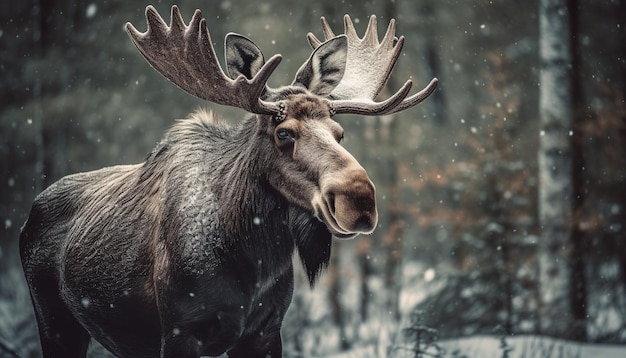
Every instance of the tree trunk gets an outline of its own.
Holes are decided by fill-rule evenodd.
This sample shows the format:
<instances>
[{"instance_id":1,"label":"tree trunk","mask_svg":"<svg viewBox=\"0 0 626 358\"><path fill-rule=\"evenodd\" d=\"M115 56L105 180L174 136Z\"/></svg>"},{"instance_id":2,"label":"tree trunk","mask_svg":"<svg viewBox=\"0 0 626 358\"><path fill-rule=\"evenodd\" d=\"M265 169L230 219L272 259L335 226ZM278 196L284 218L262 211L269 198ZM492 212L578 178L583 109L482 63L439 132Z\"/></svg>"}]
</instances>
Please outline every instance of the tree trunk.
<instances>
[{"instance_id":1,"label":"tree trunk","mask_svg":"<svg viewBox=\"0 0 626 358\"><path fill-rule=\"evenodd\" d=\"M540 277L540 329L543 334L567 338L571 338L571 328L575 326L571 296L571 243L574 199L573 195L572 140L571 136L573 129L572 92L572 67L570 17L567 0L541 0L539 12L539 41L541 66L540 73L540 96L539 100L540 132L538 164L539 176L539 219L541 230L539 253Z\"/></svg>"},{"instance_id":2,"label":"tree trunk","mask_svg":"<svg viewBox=\"0 0 626 358\"><path fill-rule=\"evenodd\" d=\"M620 266L622 289L626 294L626 241L623 237L617 240L617 255ZM618 90L622 93L626 93L626 46L622 46L618 57L622 59L618 63L620 70L621 82L618 86ZM618 34L617 34L619 43L624 44L626 43L626 19L623 15L619 20L618 27ZM618 197L618 201L621 208L620 215L622 222L626 222L626 191L621 190ZM619 140L623 143L622 148L626 145L626 126L621 126L621 127L617 134ZM623 14L626 12L626 0L619 0L617 4L617 14ZM622 176L621 179L622 185L626 184L626 177ZM626 123L626 115L623 115L621 119L622 123ZM626 315L621 321L626 321Z\"/></svg>"},{"instance_id":3,"label":"tree trunk","mask_svg":"<svg viewBox=\"0 0 626 358\"><path fill-rule=\"evenodd\" d=\"M572 81L571 88L574 124L573 129L572 155L573 204L573 214L575 218L582 212L587 198L584 174L585 161L583 145L582 123L585 119L584 110L585 112L580 75L580 57L578 36L579 32L578 19L578 0L568 0L568 7L570 11L570 29L572 41L571 45L572 63ZM571 338L581 341L587 341L586 321L587 313L587 286L585 256L585 231L578 225L578 220L574 219L572 226L571 239L570 284L570 300L574 324L571 329Z\"/></svg>"}]
</instances>

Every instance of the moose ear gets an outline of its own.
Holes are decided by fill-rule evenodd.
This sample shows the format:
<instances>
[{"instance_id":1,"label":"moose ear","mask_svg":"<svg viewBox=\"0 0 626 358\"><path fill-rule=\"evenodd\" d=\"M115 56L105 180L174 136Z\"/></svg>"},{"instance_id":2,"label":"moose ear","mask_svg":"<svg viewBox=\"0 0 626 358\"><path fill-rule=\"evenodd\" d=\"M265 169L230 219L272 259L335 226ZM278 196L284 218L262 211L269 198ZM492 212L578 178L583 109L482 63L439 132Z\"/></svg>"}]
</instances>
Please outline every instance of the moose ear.
<instances>
[{"instance_id":1,"label":"moose ear","mask_svg":"<svg viewBox=\"0 0 626 358\"><path fill-rule=\"evenodd\" d=\"M299 69L292 85L299 85L320 96L326 96L338 85L344 75L347 56L347 39L345 35L340 35L329 40L322 44L312 53L310 57Z\"/></svg>"},{"instance_id":2,"label":"moose ear","mask_svg":"<svg viewBox=\"0 0 626 358\"><path fill-rule=\"evenodd\" d=\"M265 63L264 57L260 49L249 39L241 35L234 33L228 33L225 38L225 53L227 69L227 73L232 79L236 79L239 75L243 75L248 79L252 79Z\"/></svg>"}]
</instances>

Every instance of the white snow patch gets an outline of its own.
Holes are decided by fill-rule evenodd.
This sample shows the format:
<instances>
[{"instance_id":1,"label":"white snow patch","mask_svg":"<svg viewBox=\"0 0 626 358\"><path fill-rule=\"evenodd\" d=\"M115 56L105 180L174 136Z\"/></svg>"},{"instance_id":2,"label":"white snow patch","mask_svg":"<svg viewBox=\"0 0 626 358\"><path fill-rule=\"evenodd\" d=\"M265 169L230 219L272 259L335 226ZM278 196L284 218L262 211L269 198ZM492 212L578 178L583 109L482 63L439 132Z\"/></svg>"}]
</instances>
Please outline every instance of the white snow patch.
<instances>
[{"instance_id":1,"label":"white snow patch","mask_svg":"<svg viewBox=\"0 0 626 358\"><path fill-rule=\"evenodd\" d=\"M621 358L626 357L626 346L610 345L585 344L537 336L519 336L506 338L507 347L513 348L507 357L512 358L532 357L553 358L575 357L580 358ZM503 356L500 337L490 336L475 336L467 338L440 341L438 345L446 351L445 357L453 357L455 351L464 356L471 358L499 358ZM381 357L377 354L375 345L357 345L357 347L349 351L327 356L335 358L368 357ZM414 357L413 353L403 349L396 349L392 357L397 358Z\"/></svg>"}]
</instances>

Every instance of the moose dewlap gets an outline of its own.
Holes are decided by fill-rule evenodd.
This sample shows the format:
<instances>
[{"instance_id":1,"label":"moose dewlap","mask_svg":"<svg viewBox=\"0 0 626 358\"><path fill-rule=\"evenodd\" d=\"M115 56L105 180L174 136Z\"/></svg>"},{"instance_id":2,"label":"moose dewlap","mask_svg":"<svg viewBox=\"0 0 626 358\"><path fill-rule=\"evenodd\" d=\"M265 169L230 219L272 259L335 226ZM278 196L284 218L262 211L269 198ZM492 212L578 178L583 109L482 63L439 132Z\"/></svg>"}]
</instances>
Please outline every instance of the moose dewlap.
<instances>
[{"instance_id":1,"label":"moose dewlap","mask_svg":"<svg viewBox=\"0 0 626 358\"><path fill-rule=\"evenodd\" d=\"M153 7L146 8L147 32L139 32L129 23L126 28L134 45L156 71L190 94L215 103L239 107L251 114L234 128L218 124L209 112L201 111L173 125L143 163L111 167L67 176L50 186L36 198L20 238L20 252L37 319L44 357L84 357L91 337L118 357L196 357L226 353L231 357L280 357L282 352L280 328L294 290L292 256L297 250L312 285L329 262L331 237L346 238L373 231L377 223L375 189L362 165L340 144L344 130L332 117L336 114L383 115L407 109L423 101L436 88L436 78L424 90L410 96L411 80L385 102L374 101L389 77L405 40L394 36L394 19L379 43L375 17L371 16L364 38L359 38L349 17L345 16L345 34L336 36L323 18L324 42L309 34L308 38L313 51L289 85L275 89L265 84L282 59L278 54L266 60L259 48L249 39L232 33L225 36L226 73L219 65L204 18L198 10L186 26L176 5L172 8L170 25L166 24Z\"/></svg>"}]
</instances>

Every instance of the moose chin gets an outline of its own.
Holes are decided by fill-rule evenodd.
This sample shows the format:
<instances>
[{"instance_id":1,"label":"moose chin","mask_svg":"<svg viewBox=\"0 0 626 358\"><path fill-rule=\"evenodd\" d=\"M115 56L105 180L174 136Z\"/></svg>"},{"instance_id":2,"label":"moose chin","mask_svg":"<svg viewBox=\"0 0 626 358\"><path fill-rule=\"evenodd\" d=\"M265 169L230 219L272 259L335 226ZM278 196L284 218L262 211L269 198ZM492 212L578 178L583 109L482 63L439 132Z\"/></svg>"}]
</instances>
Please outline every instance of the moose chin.
<instances>
[{"instance_id":1,"label":"moose chin","mask_svg":"<svg viewBox=\"0 0 626 358\"><path fill-rule=\"evenodd\" d=\"M436 78L423 90L410 96L411 81L407 81L392 97L379 103L374 100L385 84L402 49L404 37L395 38L395 23L392 19L382 41L378 41L375 16L371 17L363 39L358 36L349 17L345 17L345 34L335 35L323 17L324 42L308 34L313 53L297 72L292 84L272 89L265 84L283 57L277 54L266 61L260 49L248 38L231 32L225 39L226 72L219 65L205 21L198 9L187 26L174 5L169 26L151 5L146 9L147 31L142 33L130 24L125 25L133 44L155 70L188 93L214 103L242 108L251 115L232 128L219 123L210 112L200 111L174 124L142 164L110 167L64 177L37 196L20 237L21 259L35 310L44 357L84 357L92 337L118 357L196 357L226 354L230 357L281 357L282 351L280 328L294 289L292 255L297 251L312 286L329 261L332 237L345 238L371 233L377 225L376 189L361 164L340 144L344 130L332 117L339 114L382 115L405 110L423 101L437 86Z\"/></svg>"}]
</instances>

